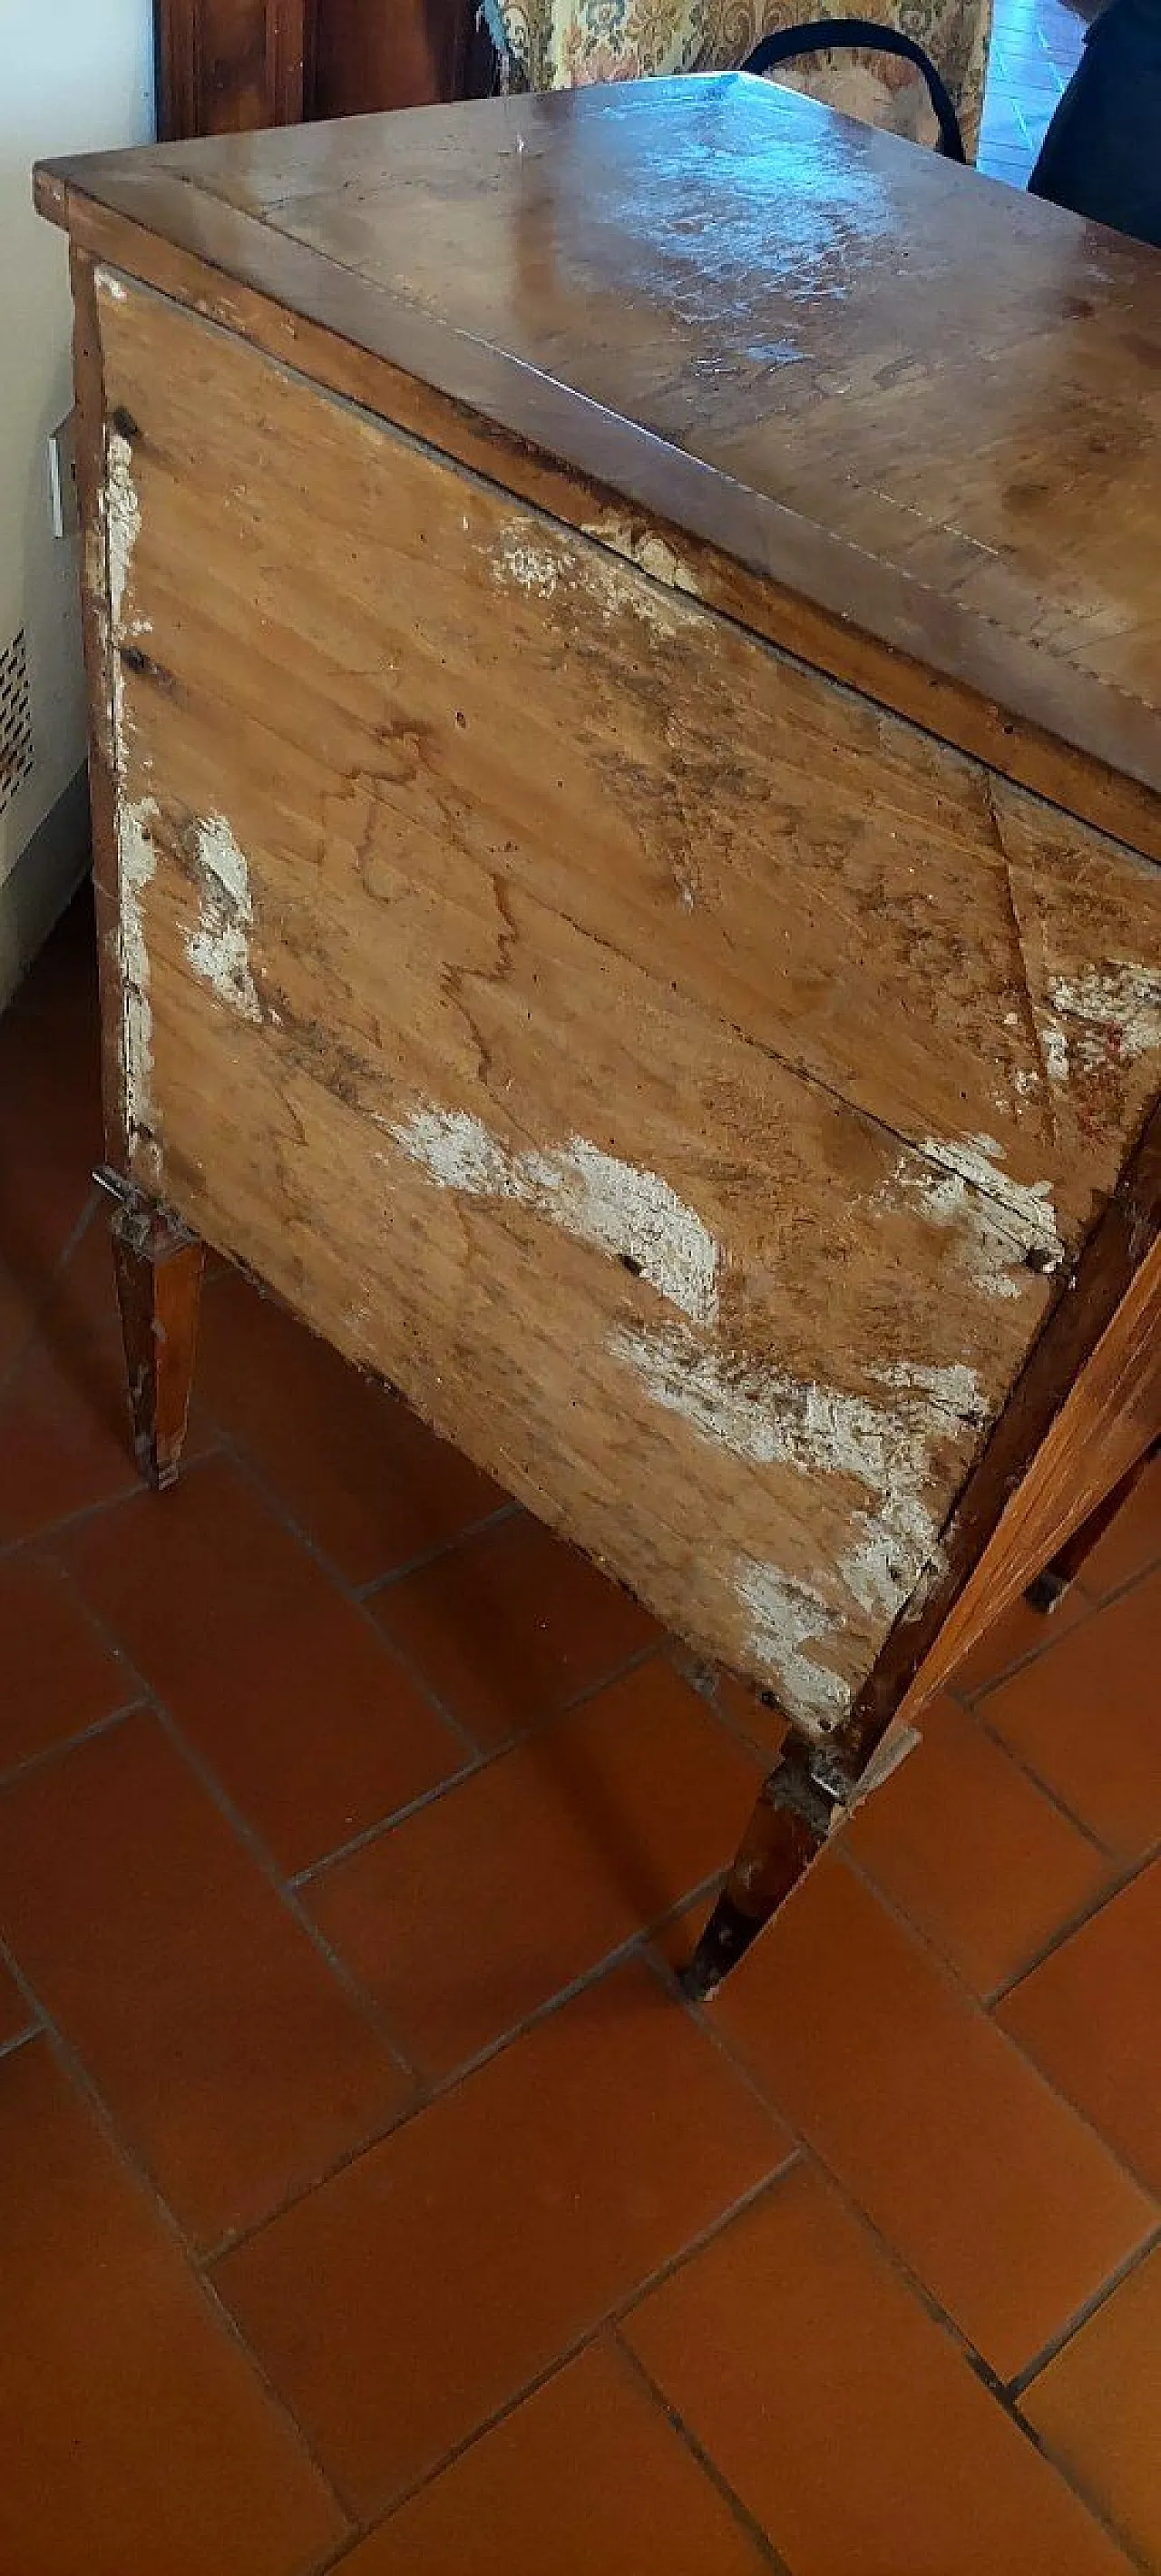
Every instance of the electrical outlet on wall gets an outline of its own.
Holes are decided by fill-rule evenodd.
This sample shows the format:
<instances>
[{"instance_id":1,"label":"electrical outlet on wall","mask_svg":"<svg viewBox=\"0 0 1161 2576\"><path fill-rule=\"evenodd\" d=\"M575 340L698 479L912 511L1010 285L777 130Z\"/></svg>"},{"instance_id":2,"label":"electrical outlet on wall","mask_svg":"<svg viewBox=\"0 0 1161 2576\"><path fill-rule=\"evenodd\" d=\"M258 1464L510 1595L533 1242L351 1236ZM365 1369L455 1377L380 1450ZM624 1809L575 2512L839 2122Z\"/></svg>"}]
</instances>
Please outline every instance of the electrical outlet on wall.
<instances>
[{"instance_id":1,"label":"electrical outlet on wall","mask_svg":"<svg viewBox=\"0 0 1161 2576\"><path fill-rule=\"evenodd\" d=\"M54 536L59 539L71 536L79 529L79 505L76 474L75 430L76 424L75 412L71 412L51 433L47 443L48 478L50 517Z\"/></svg>"}]
</instances>

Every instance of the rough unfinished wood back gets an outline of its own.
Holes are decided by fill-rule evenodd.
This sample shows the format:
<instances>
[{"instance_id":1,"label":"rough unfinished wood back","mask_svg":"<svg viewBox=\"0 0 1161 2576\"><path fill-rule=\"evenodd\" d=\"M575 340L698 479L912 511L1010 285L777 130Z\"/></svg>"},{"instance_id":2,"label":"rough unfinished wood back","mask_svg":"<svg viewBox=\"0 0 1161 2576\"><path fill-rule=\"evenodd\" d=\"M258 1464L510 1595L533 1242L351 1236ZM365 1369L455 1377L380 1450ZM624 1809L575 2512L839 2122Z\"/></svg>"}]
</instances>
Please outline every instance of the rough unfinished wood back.
<instances>
[{"instance_id":1,"label":"rough unfinished wood back","mask_svg":"<svg viewBox=\"0 0 1161 2576\"><path fill-rule=\"evenodd\" d=\"M102 684L117 805L115 913L130 1167L218 1244L246 1259L340 1348L389 1375L431 1419L619 1574L695 1645L770 1686L808 1732L840 1725L892 1628L938 1565L941 1529L1161 1081L1161 890L1156 869L755 639L604 543L554 521L122 277L97 278L104 408L104 516L88 579L111 648Z\"/></svg>"}]
</instances>

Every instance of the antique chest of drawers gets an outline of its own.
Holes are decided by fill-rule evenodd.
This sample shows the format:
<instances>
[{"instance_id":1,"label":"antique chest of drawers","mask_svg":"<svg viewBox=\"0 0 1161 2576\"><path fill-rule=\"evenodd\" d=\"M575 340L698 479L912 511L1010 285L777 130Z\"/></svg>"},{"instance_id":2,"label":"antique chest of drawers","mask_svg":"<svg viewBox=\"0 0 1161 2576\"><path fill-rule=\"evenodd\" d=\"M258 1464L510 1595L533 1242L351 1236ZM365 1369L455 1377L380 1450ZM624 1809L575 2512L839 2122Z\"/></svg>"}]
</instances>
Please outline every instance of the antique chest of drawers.
<instances>
[{"instance_id":1,"label":"antique chest of drawers","mask_svg":"<svg viewBox=\"0 0 1161 2576\"><path fill-rule=\"evenodd\" d=\"M163 1482L181 1445L202 1242L233 1257L633 1589L697 1653L772 1695L791 1730L692 1976L707 1990L830 1832L910 1742L923 1703L965 1646L1044 1566L1156 1437L1161 1057L1161 263L1147 253L763 82L685 80L338 123L43 167L38 201L72 233L109 1154L139 1447Z\"/></svg>"}]
</instances>

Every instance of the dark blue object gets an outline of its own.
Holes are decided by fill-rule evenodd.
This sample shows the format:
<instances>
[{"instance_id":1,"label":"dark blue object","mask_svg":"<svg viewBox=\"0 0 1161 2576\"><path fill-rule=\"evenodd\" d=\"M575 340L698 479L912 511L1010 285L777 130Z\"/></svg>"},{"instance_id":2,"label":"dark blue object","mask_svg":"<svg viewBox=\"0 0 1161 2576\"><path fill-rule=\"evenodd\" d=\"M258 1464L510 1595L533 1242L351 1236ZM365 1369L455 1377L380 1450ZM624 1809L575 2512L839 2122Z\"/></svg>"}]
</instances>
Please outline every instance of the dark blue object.
<instances>
[{"instance_id":1,"label":"dark blue object","mask_svg":"<svg viewBox=\"0 0 1161 2576\"><path fill-rule=\"evenodd\" d=\"M1052 119L1029 185L1031 193L1156 247L1161 247L1161 0L1115 0L1088 30L1081 61Z\"/></svg>"}]
</instances>

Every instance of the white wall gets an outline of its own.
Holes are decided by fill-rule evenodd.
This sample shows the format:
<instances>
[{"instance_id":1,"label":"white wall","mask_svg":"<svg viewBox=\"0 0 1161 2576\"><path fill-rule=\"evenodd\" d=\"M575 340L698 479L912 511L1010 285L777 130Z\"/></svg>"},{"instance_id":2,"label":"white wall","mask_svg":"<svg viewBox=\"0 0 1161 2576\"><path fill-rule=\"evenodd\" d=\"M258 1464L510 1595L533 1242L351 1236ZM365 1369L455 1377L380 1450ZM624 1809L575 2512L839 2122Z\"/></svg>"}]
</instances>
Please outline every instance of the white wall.
<instances>
[{"instance_id":1,"label":"white wall","mask_svg":"<svg viewBox=\"0 0 1161 2576\"><path fill-rule=\"evenodd\" d=\"M85 735L77 598L77 540L54 540L48 515L46 460L47 435L71 407L70 310L66 237L34 215L31 200L31 166L36 159L148 140L153 128L152 0L0 0L0 651L23 624L30 666L35 756L30 776L0 818L0 886L83 760Z\"/></svg>"}]
</instances>

